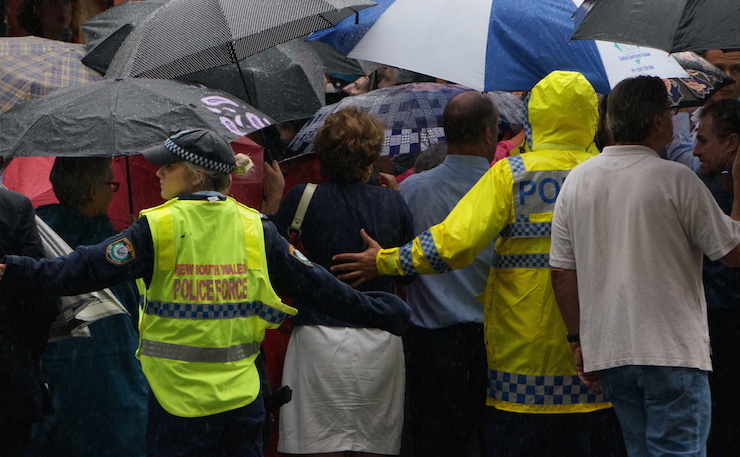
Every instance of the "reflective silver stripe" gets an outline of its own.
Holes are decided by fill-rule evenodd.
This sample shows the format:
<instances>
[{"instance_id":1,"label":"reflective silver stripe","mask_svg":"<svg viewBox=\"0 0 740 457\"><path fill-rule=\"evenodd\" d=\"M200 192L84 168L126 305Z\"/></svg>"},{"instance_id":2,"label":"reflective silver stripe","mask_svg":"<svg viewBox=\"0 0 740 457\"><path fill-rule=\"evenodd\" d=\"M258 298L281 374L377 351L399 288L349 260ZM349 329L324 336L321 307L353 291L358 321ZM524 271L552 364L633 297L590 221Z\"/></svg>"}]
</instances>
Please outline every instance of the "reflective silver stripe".
<instances>
[{"instance_id":1,"label":"reflective silver stripe","mask_svg":"<svg viewBox=\"0 0 740 457\"><path fill-rule=\"evenodd\" d=\"M418 237L422 250L424 256L431 267L438 273L444 273L452 270L444 261L438 251L431 232L428 230L419 235Z\"/></svg>"},{"instance_id":2,"label":"reflective silver stripe","mask_svg":"<svg viewBox=\"0 0 740 457\"><path fill-rule=\"evenodd\" d=\"M258 352L261 344L257 342L248 343L224 348L206 348L180 345L148 340L142 340L141 349L141 354L147 356L189 362L218 363L225 363L237 361L245 359Z\"/></svg>"},{"instance_id":3,"label":"reflective silver stripe","mask_svg":"<svg viewBox=\"0 0 740 457\"><path fill-rule=\"evenodd\" d=\"M502 401L530 405L567 405L589 403L600 403L608 401L602 393L598 395L590 392L586 386L582 384L577 375L547 376L539 376L511 373L495 370L489 370L487 393L489 397Z\"/></svg>"},{"instance_id":4,"label":"reflective silver stripe","mask_svg":"<svg viewBox=\"0 0 740 457\"><path fill-rule=\"evenodd\" d=\"M503 269L510 268L549 268L549 254L527 254L505 255L501 255L495 254L492 265L495 268Z\"/></svg>"},{"instance_id":5,"label":"reflective silver stripe","mask_svg":"<svg viewBox=\"0 0 740 457\"><path fill-rule=\"evenodd\" d=\"M501 237L505 239L514 238L546 237L551 237L551 222L527 222L525 223L516 223L506 226L500 233Z\"/></svg>"},{"instance_id":6,"label":"reflective silver stripe","mask_svg":"<svg viewBox=\"0 0 740 457\"><path fill-rule=\"evenodd\" d=\"M145 314L154 315L165 318L201 320L216 319L247 318L255 315L268 322L276 324L282 323L289 315L260 301L233 303L203 304L174 303L153 300L146 303Z\"/></svg>"}]
</instances>

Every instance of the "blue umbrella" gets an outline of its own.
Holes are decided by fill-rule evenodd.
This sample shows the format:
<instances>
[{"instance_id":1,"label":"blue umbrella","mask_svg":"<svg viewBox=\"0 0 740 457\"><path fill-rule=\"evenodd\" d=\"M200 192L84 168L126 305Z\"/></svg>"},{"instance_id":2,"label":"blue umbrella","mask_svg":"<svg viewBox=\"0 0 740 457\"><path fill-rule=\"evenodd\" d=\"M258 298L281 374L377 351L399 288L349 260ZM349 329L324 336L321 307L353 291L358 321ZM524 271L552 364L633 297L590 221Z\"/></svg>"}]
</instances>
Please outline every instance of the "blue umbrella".
<instances>
[{"instance_id":1,"label":"blue umbrella","mask_svg":"<svg viewBox=\"0 0 740 457\"><path fill-rule=\"evenodd\" d=\"M333 27L312 33L307 39L309 41L320 41L329 44L344 54L348 54L360 40L367 31L395 0L373 0L378 4L375 7L364 9L353 15L346 18Z\"/></svg>"},{"instance_id":2,"label":"blue umbrella","mask_svg":"<svg viewBox=\"0 0 740 457\"><path fill-rule=\"evenodd\" d=\"M354 34L349 34L337 44L338 49L353 48L347 56L403 68L465 85L480 90L502 90L511 91L531 89L539 80L554 70L581 71L599 93L608 93L614 84L625 77L641 74L652 74L667 78L687 75L666 52L640 47L590 41L568 42L574 30L573 14L579 6L572 0L395 0L353 46Z\"/></svg>"}]
</instances>

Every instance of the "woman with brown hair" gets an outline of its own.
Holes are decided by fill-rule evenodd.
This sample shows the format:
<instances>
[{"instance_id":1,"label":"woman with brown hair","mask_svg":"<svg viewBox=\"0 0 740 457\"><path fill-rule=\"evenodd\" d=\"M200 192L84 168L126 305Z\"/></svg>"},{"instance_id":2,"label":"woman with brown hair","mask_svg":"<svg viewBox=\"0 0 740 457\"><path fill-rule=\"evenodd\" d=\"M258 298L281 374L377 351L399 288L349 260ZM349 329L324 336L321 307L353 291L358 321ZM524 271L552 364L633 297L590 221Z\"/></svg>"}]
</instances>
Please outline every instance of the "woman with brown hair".
<instances>
[{"instance_id":1,"label":"woman with brown hair","mask_svg":"<svg viewBox=\"0 0 740 457\"><path fill-rule=\"evenodd\" d=\"M293 319L294 328L286 355L282 382L294 390L293 400L281 408L279 451L283 453L325 455L397 455L400 451L405 377L401 339L382 330L352 325L316 312L303 310ZM413 236L412 216L400 194L394 190L367 184L384 140L383 125L379 120L354 108L348 108L329 116L315 138L314 146L323 174L328 180L317 187L304 217L301 240L308 256L312 261L328 268L333 254L365 250L359 231L363 229L384 245L411 240ZM286 236L305 186L299 185L289 191L273 220L281 233ZM388 277L366 282L359 289L364 291L377 290L390 292L394 290L394 281Z\"/></svg>"}]
</instances>

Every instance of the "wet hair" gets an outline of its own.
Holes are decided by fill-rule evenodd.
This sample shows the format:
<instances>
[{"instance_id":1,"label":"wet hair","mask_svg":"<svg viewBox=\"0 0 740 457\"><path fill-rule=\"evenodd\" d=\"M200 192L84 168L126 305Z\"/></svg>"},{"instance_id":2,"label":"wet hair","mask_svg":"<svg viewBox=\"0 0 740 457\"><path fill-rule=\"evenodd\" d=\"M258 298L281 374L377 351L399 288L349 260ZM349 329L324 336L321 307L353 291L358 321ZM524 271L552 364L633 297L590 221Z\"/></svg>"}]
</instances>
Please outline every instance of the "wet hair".
<instances>
[{"instance_id":1,"label":"wet hair","mask_svg":"<svg viewBox=\"0 0 740 457\"><path fill-rule=\"evenodd\" d=\"M377 161L385 138L383 123L374 116L360 111L354 107L349 107L329 115L314 139L314 148L320 163L321 172L327 179L340 183L349 183L362 180L368 167Z\"/></svg>"},{"instance_id":2,"label":"wet hair","mask_svg":"<svg viewBox=\"0 0 740 457\"><path fill-rule=\"evenodd\" d=\"M184 167L186 172L189 176L193 176L201 175L202 179L202 183L199 190L206 191L212 190L226 194L231 186L232 178L230 173L225 173L197 165L188 161L182 161Z\"/></svg>"},{"instance_id":3,"label":"wet hair","mask_svg":"<svg viewBox=\"0 0 740 457\"><path fill-rule=\"evenodd\" d=\"M643 144L647 138L652 127L653 118L667 109L669 105L666 87L662 79L650 76L638 76L638 77L626 79L617 84L608 96L607 107L607 128L611 135L611 139L614 143L637 144Z\"/></svg>"},{"instance_id":4,"label":"wet hair","mask_svg":"<svg viewBox=\"0 0 740 457\"><path fill-rule=\"evenodd\" d=\"M445 107L443 115L445 138L447 144L454 145L458 144L463 145L476 143L487 127L491 128L495 138L498 138L498 123L499 119L497 107L489 96L475 91L465 91L452 98ZM470 96L477 93L478 97Z\"/></svg>"},{"instance_id":5,"label":"wet hair","mask_svg":"<svg viewBox=\"0 0 740 457\"><path fill-rule=\"evenodd\" d=\"M704 106L701 112L701 118L711 115L713 122L713 131L719 141L725 141L730 134L734 133L740 135L740 101L733 99L723 99Z\"/></svg>"},{"instance_id":6,"label":"wet hair","mask_svg":"<svg viewBox=\"0 0 740 457\"><path fill-rule=\"evenodd\" d=\"M108 157L59 157L56 158L49 177L54 193L61 204L77 209L91 202L89 192L90 186L106 183L110 178L110 170L112 159Z\"/></svg>"}]
</instances>

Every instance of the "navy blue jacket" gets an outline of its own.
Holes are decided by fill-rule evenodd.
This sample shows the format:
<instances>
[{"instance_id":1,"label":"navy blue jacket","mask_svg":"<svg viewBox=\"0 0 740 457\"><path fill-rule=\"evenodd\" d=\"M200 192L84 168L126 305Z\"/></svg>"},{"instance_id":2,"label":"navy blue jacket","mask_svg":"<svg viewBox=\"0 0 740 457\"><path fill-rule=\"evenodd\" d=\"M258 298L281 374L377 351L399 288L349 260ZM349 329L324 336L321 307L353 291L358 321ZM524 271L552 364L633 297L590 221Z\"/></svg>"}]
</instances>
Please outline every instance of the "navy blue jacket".
<instances>
[{"instance_id":1,"label":"navy blue jacket","mask_svg":"<svg viewBox=\"0 0 740 457\"><path fill-rule=\"evenodd\" d=\"M46 344L51 325L58 312L58 302L55 297L47 296L44 300L27 293L27 287L18 286L12 291L0 291L0 371L0 420L31 423L42 419L42 391L39 379L39 360ZM12 254L30 256L32 258L43 258L43 248L35 223L35 214L31 202L22 194L0 187L0 255L4 256Z\"/></svg>"},{"instance_id":2,"label":"navy blue jacket","mask_svg":"<svg viewBox=\"0 0 740 457\"><path fill-rule=\"evenodd\" d=\"M93 246L81 246L69 255L49 260L36 261L25 257L9 256L0 262L8 265L0 284L0 294L10 291L20 292L31 289L43 294L72 295L109 287L121 281L143 278L148 285L152 277L154 250L150 229L146 218L140 218L132 225L119 234ZM274 225L265 218L263 222L265 244L269 277L275 291L279 294L294 300L301 305L344 321L358 325L383 329L397 335L401 334L409 319L410 311L408 305L396 296L385 292L358 292L335 278L332 274L320 266L311 263L300 254L294 251L289 244L277 231ZM124 237L131 243L133 259L122 264L108 259L108 247L116 245ZM196 195L185 195L178 198L204 198Z\"/></svg>"}]
</instances>

